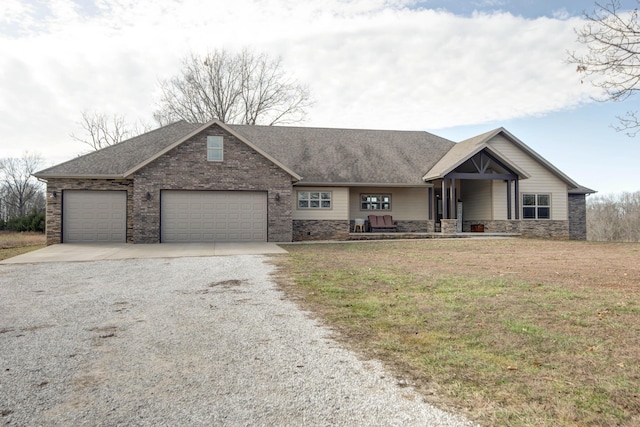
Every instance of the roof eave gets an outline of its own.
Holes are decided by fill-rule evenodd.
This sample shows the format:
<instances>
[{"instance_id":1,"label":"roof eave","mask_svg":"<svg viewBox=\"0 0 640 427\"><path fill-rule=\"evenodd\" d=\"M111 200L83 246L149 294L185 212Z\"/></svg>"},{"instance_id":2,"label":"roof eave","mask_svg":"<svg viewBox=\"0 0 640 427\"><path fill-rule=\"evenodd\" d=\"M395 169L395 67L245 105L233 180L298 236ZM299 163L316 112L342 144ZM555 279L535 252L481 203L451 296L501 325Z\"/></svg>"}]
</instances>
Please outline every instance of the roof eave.
<instances>
[{"instance_id":1,"label":"roof eave","mask_svg":"<svg viewBox=\"0 0 640 427\"><path fill-rule=\"evenodd\" d=\"M119 174L104 174L100 175L90 174L83 174L51 175L41 174L37 173L32 175L39 179L45 180L56 179L125 179L126 176Z\"/></svg>"},{"instance_id":2,"label":"roof eave","mask_svg":"<svg viewBox=\"0 0 640 427\"><path fill-rule=\"evenodd\" d=\"M294 186L307 187L403 187L426 188L434 186L429 183L421 182L423 183L391 183L369 182L297 182Z\"/></svg>"}]
</instances>

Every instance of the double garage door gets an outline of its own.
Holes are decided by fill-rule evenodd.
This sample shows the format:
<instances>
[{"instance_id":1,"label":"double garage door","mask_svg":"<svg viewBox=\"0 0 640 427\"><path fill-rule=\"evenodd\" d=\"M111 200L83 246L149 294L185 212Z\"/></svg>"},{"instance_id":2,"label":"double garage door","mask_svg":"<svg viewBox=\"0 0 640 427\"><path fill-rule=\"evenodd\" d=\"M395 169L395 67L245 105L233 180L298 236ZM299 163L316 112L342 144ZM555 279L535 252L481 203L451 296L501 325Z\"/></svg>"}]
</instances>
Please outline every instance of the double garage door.
<instances>
[{"instance_id":1,"label":"double garage door","mask_svg":"<svg viewBox=\"0 0 640 427\"><path fill-rule=\"evenodd\" d=\"M188 191L167 191L161 191L161 241L169 243L176 242L262 242L267 241L267 194L262 192ZM126 213L127 195L126 191L85 191L65 190L63 198L63 243L126 243Z\"/></svg>"},{"instance_id":2,"label":"double garage door","mask_svg":"<svg viewBox=\"0 0 640 427\"><path fill-rule=\"evenodd\" d=\"M263 242L267 241L267 194L263 192L190 191L172 191L166 190L161 192L161 241L166 243L179 242Z\"/></svg>"}]
</instances>

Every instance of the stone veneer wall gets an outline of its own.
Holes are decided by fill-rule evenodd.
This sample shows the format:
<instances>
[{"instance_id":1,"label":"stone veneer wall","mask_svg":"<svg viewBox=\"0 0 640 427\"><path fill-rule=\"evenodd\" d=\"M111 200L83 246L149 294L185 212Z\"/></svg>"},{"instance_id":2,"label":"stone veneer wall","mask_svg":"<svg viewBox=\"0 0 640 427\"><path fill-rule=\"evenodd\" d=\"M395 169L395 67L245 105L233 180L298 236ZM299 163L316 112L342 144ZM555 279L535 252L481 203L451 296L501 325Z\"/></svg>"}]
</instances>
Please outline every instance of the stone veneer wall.
<instances>
[{"instance_id":1,"label":"stone veneer wall","mask_svg":"<svg viewBox=\"0 0 640 427\"><path fill-rule=\"evenodd\" d=\"M398 228L397 231L400 232L421 232L419 233L434 232L434 220L397 220L396 223Z\"/></svg>"},{"instance_id":2,"label":"stone veneer wall","mask_svg":"<svg viewBox=\"0 0 640 427\"><path fill-rule=\"evenodd\" d=\"M347 220L293 220L293 241L329 240L346 240L349 238L350 226L350 222Z\"/></svg>"},{"instance_id":3,"label":"stone veneer wall","mask_svg":"<svg viewBox=\"0 0 640 427\"><path fill-rule=\"evenodd\" d=\"M397 226L397 232L414 233L422 232L423 233L430 232L434 231L434 220L394 220ZM353 232L354 231L355 221L351 219L350 224L350 231ZM365 231L369 231L369 224L368 220L365 220ZM394 232L391 229L390 232Z\"/></svg>"},{"instance_id":4,"label":"stone veneer wall","mask_svg":"<svg viewBox=\"0 0 640 427\"><path fill-rule=\"evenodd\" d=\"M470 232L472 224L484 224L484 232L489 233L519 233L526 237L542 238L549 239L569 239L569 221L547 220L479 220L475 221L463 221L463 232Z\"/></svg>"},{"instance_id":5,"label":"stone veneer wall","mask_svg":"<svg viewBox=\"0 0 640 427\"><path fill-rule=\"evenodd\" d=\"M216 125L193 137L149 164L134 174L134 197L135 202L133 213L134 222L133 239L135 243L160 243L160 190L208 190L231 191L263 191L268 193L268 242L290 242L292 238L292 177L279 167L245 144ZM218 135L224 137L224 160L220 162L207 162L207 135ZM148 191L152 196L148 201L143 198ZM276 193L280 200L276 202Z\"/></svg>"},{"instance_id":6,"label":"stone veneer wall","mask_svg":"<svg viewBox=\"0 0 640 427\"><path fill-rule=\"evenodd\" d=\"M127 191L127 214L126 239L128 243L133 242L133 231L134 227L133 216L133 181L124 179L49 179L47 183L46 202L46 245L62 243L62 204L65 190L110 190ZM52 197L55 190L57 197Z\"/></svg>"},{"instance_id":7,"label":"stone veneer wall","mask_svg":"<svg viewBox=\"0 0 640 427\"><path fill-rule=\"evenodd\" d=\"M587 236L586 205L586 196L583 194L569 194L568 203L569 213L569 238L573 240L586 240Z\"/></svg>"}]
</instances>

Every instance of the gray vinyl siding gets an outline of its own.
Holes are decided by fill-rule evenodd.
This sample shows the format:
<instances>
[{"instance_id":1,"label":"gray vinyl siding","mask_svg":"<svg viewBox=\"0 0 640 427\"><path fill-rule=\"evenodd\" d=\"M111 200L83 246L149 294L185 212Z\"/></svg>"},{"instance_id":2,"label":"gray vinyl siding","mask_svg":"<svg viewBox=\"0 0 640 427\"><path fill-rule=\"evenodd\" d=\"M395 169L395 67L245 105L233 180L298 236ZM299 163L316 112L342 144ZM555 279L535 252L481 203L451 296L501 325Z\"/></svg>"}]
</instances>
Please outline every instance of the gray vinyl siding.
<instances>
[{"instance_id":1,"label":"gray vinyl siding","mask_svg":"<svg viewBox=\"0 0 640 427\"><path fill-rule=\"evenodd\" d=\"M461 199L463 203L463 216L464 220L489 220L493 219L492 206L492 181L470 180L466 180L461 187Z\"/></svg>"},{"instance_id":2,"label":"gray vinyl siding","mask_svg":"<svg viewBox=\"0 0 640 427\"><path fill-rule=\"evenodd\" d=\"M528 173L530 178L521 180L519 184L520 195L518 194L520 209L522 209L522 193L551 194L551 220L568 220L568 193L567 184L523 151L500 135L492 139L489 144L515 164ZM507 219L506 188L504 182L495 182L493 186L494 193L493 204L494 220Z\"/></svg>"}]
</instances>

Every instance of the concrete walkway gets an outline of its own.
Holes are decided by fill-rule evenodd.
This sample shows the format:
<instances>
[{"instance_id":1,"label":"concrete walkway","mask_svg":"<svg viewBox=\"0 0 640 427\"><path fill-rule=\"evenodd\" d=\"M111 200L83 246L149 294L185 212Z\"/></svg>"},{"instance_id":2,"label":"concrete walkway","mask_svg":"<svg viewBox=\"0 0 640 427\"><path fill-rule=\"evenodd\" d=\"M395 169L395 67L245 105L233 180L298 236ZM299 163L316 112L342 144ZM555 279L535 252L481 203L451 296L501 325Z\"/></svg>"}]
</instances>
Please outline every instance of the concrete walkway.
<instances>
[{"instance_id":1,"label":"concrete walkway","mask_svg":"<svg viewBox=\"0 0 640 427\"><path fill-rule=\"evenodd\" d=\"M235 255L281 254L288 252L274 243L197 243L173 244L165 243L160 244L57 244L1 261L0 264L21 264L51 262L90 261L105 260L130 259L196 257Z\"/></svg>"}]
</instances>

